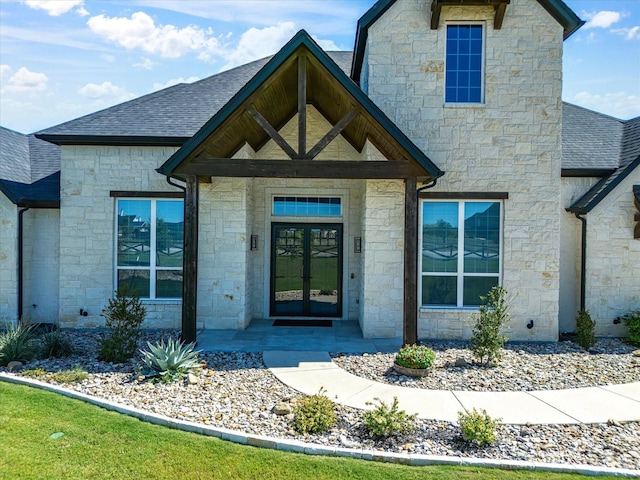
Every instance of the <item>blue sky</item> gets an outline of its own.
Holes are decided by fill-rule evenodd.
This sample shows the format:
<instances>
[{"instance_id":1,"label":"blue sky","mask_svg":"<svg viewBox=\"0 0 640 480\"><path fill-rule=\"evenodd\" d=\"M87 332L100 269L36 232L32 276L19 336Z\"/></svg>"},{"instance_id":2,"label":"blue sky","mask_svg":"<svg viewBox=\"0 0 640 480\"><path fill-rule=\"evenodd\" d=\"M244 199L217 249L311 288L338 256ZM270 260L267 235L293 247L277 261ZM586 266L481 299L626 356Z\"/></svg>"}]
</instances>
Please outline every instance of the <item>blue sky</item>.
<instances>
[{"instance_id":1,"label":"blue sky","mask_svg":"<svg viewBox=\"0 0 640 480\"><path fill-rule=\"evenodd\" d=\"M303 27L327 50L352 50L357 19L374 4L374 0L111 0L107 1L75 0L34 0L14 1L0 0L0 125L25 133L36 131L180 82L191 82L275 52ZM564 100L623 119L640 116L640 0L564 0L587 24L564 43Z\"/></svg>"}]
</instances>

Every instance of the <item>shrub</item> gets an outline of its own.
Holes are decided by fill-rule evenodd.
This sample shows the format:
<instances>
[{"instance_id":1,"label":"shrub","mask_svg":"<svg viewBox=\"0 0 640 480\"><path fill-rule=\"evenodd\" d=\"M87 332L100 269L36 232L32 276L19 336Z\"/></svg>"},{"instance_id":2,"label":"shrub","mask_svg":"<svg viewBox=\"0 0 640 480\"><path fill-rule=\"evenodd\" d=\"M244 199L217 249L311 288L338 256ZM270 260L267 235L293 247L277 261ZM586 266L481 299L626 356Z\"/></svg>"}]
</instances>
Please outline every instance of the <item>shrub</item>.
<instances>
[{"instance_id":1,"label":"shrub","mask_svg":"<svg viewBox=\"0 0 640 480\"><path fill-rule=\"evenodd\" d=\"M99 348L99 359L105 361L116 363L124 362L133 357L136 351L140 327L146 315L146 309L141 303L138 297L127 289L121 288L116 293L115 298L109 299L107 305L102 311L106 319L106 325L109 330L108 334L101 338Z\"/></svg>"},{"instance_id":2,"label":"shrub","mask_svg":"<svg viewBox=\"0 0 640 480\"><path fill-rule=\"evenodd\" d=\"M418 414L409 415L403 410L399 410L397 397L394 397L393 403L390 407L378 398L373 399L379 404L376 408L363 412L363 423L366 430L371 436L378 437L386 437L403 433L409 433L415 431L415 421ZM374 405L370 401L366 405Z\"/></svg>"},{"instance_id":3,"label":"shrub","mask_svg":"<svg viewBox=\"0 0 640 480\"><path fill-rule=\"evenodd\" d=\"M18 361L25 362L34 358L37 353L37 347L34 341L33 327L20 324L17 326L11 326L4 332L0 333L0 365L5 366L12 361Z\"/></svg>"},{"instance_id":4,"label":"shrub","mask_svg":"<svg viewBox=\"0 0 640 480\"><path fill-rule=\"evenodd\" d=\"M580 310L578 313L576 323L577 342L583 349L588 350L595 344L595 321L593 321L588 310Z\"/></svg>"},{"instance_id":5,"label":"shrub","mask_svg":"<svg viewBox=\"0 0 640 480\"><path fill-rule=\"evenodd\" d=\"M21 375L26 377L38 379L44 377L48 374L47 373L43 368L39 367L37 367L37 368L25 370L21 372Z\"/></svg>"},{"instance_id":6,"label":"shrub","mask_svg":"<svg viewBox=\"0 0 640 480\"><path fill-rule=\"evenodd\" d=\"M60 383L72 383L81 381L87 378L88 373L82 369L80 365L76 365L73 369L69 369L51 373L49 377L53 380Z\"/></svg>"},{"instance_id":7,"label":"shrub","mask_svg":"<svg viewBox=\"0 0 640 480\"><path fill-rule=\"evenodd\" d=\"M147 343L149 351L141 350L142 359L148 368L148 370L141 372L146 376L155 377L159 377L164 381L169 382L181 378L190 370L198 366L198 356L201 351L193 351L195 344L184 344L181 342L170 339L165 343L163 339L158 343L154 345L148 342Z\"/></svg>"},{"instance_id":8,"label":"shrub","mask_svg":"<svg viewBox=\"0 0 640 480\"><path fill-rule=\"evenodd\" d=\"M434 351L428 347L423 345L404 345L395 356L395 363L403 367L418 369L427 369L432 367L434 363L436 355Z\"/></svg>"},{"instance_id":9,"label":"shrub","mask_svg":"<svg viewBox=\"0 0 640 480\"><path fill-rule=\"evenodd\" d=\"M58 331L44 333L40 338L41 346L41 355L45 358L57 358L69 356L73 353L73 348L71 342L64 334Z\"/></svg>"},{"instance_id":10,"label":"shrub","mask_svg":"<svg viewBox=\"0 0 640 480\"><path fill-rule=\"evenodd\" d=\"M471 316L475 321L472 331L471 344L470 349L478 360L485 365L492 365L502 357L502 349L508 338L500 332L509 319L507 295L507 291L501 286L497 286L492 288L488 295L480 297L482 303L479 314Z\"/></svg>"},{"instance_id":11,"label":"shrub","mask_svg":"<svg viewBox=\"0 0 640 480\"><path fill-rule=\"evenodd\" d=\"M501 420L500 418L492 419L483 408L479 413L475 408L469 413L458 411L458 421L460 425L462 436L465 441L475 444L481 447L493 443L495 440L496 429Z\"/></svg>"},{"instance_id":12,"label":"shrub","mask_svg":"<svg viewBox=\"0 0 640 480\"><path fill-rule=\"evenodd\" d=\"M325 395L325 390L321 389L317 394L303 397L294 407L293 412L295 415L293 423L293 427L298 433L305 434L310 434L321 433L327 431L336 424L335 403Z\"/></svg>"},{"instance_id":13,"label":"shrub","mask_svg":"<svg viewBox=\"0 0 640 480\"><path fill-rule=\"evenodd\" d=\"M626 339L629 343L640 346L640 310L636 310L622 317L626 326L628 327L628 335Z\"/></svg>"}]
</instances>

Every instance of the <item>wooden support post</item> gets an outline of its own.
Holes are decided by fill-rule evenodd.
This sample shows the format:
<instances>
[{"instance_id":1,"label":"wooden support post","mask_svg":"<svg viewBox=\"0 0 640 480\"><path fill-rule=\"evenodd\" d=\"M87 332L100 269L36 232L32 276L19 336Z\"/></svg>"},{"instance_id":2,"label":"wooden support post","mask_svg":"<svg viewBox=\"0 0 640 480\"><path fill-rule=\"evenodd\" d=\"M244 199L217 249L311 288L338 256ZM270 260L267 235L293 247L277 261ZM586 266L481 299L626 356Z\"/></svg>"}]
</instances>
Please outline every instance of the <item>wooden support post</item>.
<instances>
[{"instance_id":1,"label":"wooden support post","mask_svg":"<svg viewBox=\"0 0 640 480\"><path fill-rule=\"evenodd\" d=\"M304 158L306 151L306 143L307 121L306 113L307 95L307 78L306 57L302 55L298 57L298 154L299 158Z\"/></svg>"},{"instance_id":2,"label":"wooden support post","mask_svg":"<svg viewBox=\"0 0 640 480\"><path fill-rule=\"evenodd\" d=\"M198 223L199 189L197 176L189 174L186 178L186 185L184 203L184 236L183 259L182 329L182 340L189 343L196 341L197 297L197 268L198 246Z\"/></svg>"},{"instance_id":3,"label":"wooden support post","mask_svg":"<svg viewBox=\"0 0 640 480\"><path fill-rule=\"evenodd\" d=\"M418 208L417 179L414 177L410 177L405 180L405 218L404 241L404 292L403 345L410 344L416 344L418 341L418 315L417 282L418 236Z\"/></svg>"}]
</instances>

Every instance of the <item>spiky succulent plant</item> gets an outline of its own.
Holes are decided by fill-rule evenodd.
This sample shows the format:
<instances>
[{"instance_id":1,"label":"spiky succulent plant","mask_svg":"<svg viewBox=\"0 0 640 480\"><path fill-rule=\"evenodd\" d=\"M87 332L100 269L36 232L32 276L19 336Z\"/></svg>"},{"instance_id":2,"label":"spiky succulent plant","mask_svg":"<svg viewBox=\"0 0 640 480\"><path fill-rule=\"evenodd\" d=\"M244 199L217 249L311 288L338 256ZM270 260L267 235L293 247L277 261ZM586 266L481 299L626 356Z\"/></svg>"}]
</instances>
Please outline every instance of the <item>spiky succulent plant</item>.
<instances>
[{"instance_id":1,"label":"spiky succulent plant","mask_svg":"<svg viewBox=\"0 0 640 480\"><path fill-rule=\"evenodd\" d=\"M162 340L154 345L147 341L148 350L140 350L143 361L148 368L142 372L145 376L152 377L158 377L165 381L169 382L181 378L192 369L198 367L198 356L200 351L194 351L195 343L186 344L169 338L166 343Z\"/></svg>"}]
</instances>

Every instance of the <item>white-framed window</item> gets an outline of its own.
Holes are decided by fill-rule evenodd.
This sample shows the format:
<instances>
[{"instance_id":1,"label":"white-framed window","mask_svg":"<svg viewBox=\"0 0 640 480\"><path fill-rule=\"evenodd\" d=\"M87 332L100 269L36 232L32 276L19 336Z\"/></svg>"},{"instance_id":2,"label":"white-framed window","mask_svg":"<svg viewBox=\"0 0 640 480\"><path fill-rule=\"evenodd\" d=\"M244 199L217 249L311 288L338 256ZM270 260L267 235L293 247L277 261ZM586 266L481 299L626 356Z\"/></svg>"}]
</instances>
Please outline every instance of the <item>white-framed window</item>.
<instances>
[{"instance_id":1,"label":"white-framed window","mask_svg":"<svg viewBox=\"0 0 640 480\"><path fill-rule=\"evenodd\" d=\"M428 307L475 307L481 304L480 297L486 295L492 287L500 284L502 269L502 202L493 200L421 200L421 230L420 235L421 253L419 261L420 265L421 305Z\"/></svg>"},{"instance_id":2,"label":"white-framed window","mask_svg":"<svg viewBox=\"0 0 640 480\"><path fill-rule=\"evenodd\" d=\"M184 214L183 199L143 198L117 198L116 202L115 243L116 248L115 261L115 289L124 288L143 299L181 299L183 275L182 267L184 235Z\"/></svg>"},{"instance_id":3,"label":"white-framed window","mask_svg":"<svg viewBox=\"0 0 640 480\"><path fill-rule=\"evenodd\" d=\"M446 29L445 94L445 103L474 103L478 104L484 102L484 28L482 24L472 23L474 24L447 24Z\"/></svg>"}]
</instances>

